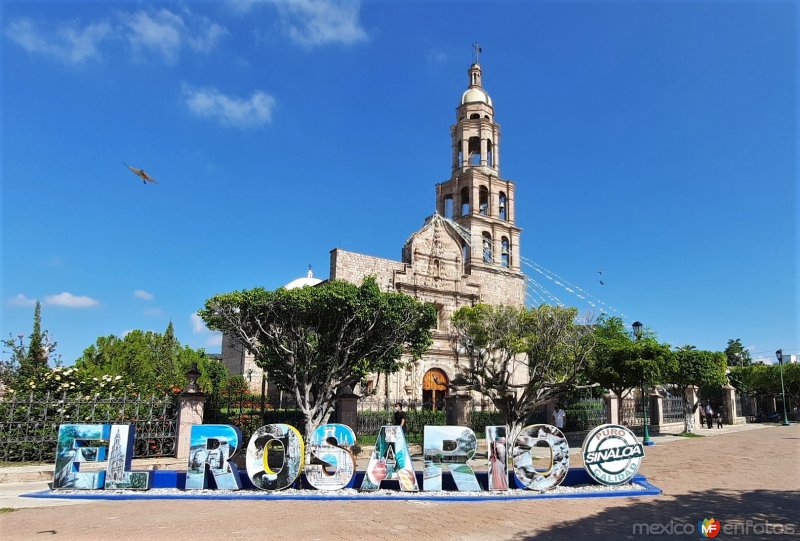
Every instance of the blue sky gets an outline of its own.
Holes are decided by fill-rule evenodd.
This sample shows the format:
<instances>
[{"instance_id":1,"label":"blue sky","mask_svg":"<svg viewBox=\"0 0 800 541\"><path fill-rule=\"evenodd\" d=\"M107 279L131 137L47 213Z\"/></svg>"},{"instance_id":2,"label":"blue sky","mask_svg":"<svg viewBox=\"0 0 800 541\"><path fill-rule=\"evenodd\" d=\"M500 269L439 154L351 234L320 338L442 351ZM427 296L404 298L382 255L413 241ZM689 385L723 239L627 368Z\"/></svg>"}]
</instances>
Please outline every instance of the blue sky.
<instances>
[{"instance_id":1,"label":"blue sky","mask_svg":"<svg viewBox=\"0 0 800 541\"><path fill-rule=\"evenodd\" d=\"M171 318L180 341L217 353L220 340L191 316L212 294L257 286L274 288L304 274L309 263L322 279L328 276L329 251L336 247L399 260L402 243L434 211L434 185L450 177L450 128L476 40L481 43L484 85L492 97L502 132L502 175L517 183L517 222L523 229L521 255L571 282L626 316L644 322L671 344L722 350L729 338L741 338L756 356L773 358L775 348L800 355L798 329L797 2L437 2L289 0L221 2L4 2L2 8L2 335L30 332L34 298L43 302L43 326L51 332L67 365L100 336L136 329L162 331ZM591 308L528 266L523 269L566 303ZM143 168L161 183L144 186L122 163Z\"/></svg>"}]
</instances>

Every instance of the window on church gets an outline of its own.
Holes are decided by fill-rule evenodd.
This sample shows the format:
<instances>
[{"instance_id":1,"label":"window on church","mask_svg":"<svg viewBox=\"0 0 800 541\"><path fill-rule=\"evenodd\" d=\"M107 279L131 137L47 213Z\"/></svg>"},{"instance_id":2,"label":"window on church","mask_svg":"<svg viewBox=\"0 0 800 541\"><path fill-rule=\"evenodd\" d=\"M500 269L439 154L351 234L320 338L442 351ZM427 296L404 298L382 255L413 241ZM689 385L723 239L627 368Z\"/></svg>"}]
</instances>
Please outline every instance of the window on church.
<instances>
[{"instance_id":1,"label":"window on church","mask_svg":"<svg viewBox=\"0 0 800 541\"><path fill-rule=\"evenodd\" d=\"M463 147L462 142L460 139L457 144L458 144L457 164L455 165L460 168L463 162Z\"/></svg>"},{"instance_id":2,"label":"window on church","mask_svg":"<svg viewBox=\"0 0 800 541\"><path fill-rule=\"evenodd\" d=\"M507 200L505 192L499 192L499 218L503 220L507 220Z\"/></svg>"},{"instance_id":3,"label":"window on church","mask_svg":"<svg viewBox=\"0 0 800 541\"><path fill-rule=\"evenodd\" d=\"M462 247L462 257L464 264L464 266L468 265L470 258L470 247L466 244L465 243Z\"/></svg>"},{"instance_id":4,"label":"window on church","mask_svg":"<svg viewBox=\"0 0 800 541\"><path fill-rule=\"evenodd\" d=\"M502 236L501 243L501 266L507 268L509 267L511 262L510 259L510 246L508 238Z\"/></svg>"},{"instance_id":5,"label":"window on church","mask_svg":"<svg viewBox=\"0 0 800 541\"><path fill-rule=\"evenodd\" d=\"M469 165L480 165L481 158L480 139L479 137L470 137L468 141Z\"/></svg>"},{"instance_id":6,"label":"window on church","mask_svg":"<svg viewBox=\"0 0 800 541\"><path fill-rule=\"evenodd\" d=\"M488 215L488 206L489 196L488 189L484 186L479 187L479 214L486 216Z\"/></svg>"},{"instance_id":7,"label":"window on church","mask_svg":"<svg viewBox=\"0 0 800 541\"><path fill-rule=\"evenodd\" d=\"M493 144L491 140L487 140L487 162L488 166L493 167L494 167L493 148Z\"/></svg>"},{"instance_id":8,"label":"window on church","mask_svg":"<svg viewBox=\"0 0 800 541\"><path fill-rule=\"evenodd\" d=\"M482 233L483 241L483 261L486 263L490 263L493 261L492 246L492 240L491 235L487 232Z\"/></svg>"},{"instance_id":9,"label":"window on church","mask_svg":"<svg viewBox=\"0 0 800 541\"><path fill-rule=\"evenodd\" d=\"M443 204L443 214L445 218L452 219L453 217L453 199L452 194L444 197Z\"/></svg>"},{"instance_id":10,"label":"window on church","mask_svg":"<svg viewBox=\"0 0 800 541\"><path fill-rule=\"evenodd\" d=\"M470 119L480 119L480 114L476 113L470 115Z\"/></svg>"},{"instance_id":11,"label":"window on church","mask_svg":"<svg viewBox=\"0 0 800 541\"><path fill-rule=\"evenodd\" d=\"M470 202L469 189L466 187L461 189L460 196L460 206L461 216L468 216L470 213Z\"/></svg>"}]
</instances>

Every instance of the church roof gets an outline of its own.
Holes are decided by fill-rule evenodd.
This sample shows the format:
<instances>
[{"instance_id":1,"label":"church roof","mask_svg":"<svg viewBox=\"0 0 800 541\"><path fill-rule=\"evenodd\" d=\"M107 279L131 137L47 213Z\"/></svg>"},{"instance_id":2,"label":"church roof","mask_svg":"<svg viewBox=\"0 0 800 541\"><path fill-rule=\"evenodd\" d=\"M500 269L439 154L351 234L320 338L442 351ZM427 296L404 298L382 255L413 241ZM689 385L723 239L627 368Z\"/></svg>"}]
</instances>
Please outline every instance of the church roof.
<instances>
[{"instance_id":1,"label":"church roof","mask_svg":"<svg viewBox=\"0 0 800 541\"><path fill-rule=\"evenodd\" d=\"M485 103L492 107L492 101L487 92L479 87L471 87L466 90L463 94L461 100L461 104L463 105L467 103L478 102Z\"/></svg>"},{"instance_id":2,"label":"church roof","mask_svg":"<svg viewBox=\"0 0 800 541\"><path fill-rule=\"evenodd\" d=\"M435 221L440 221L450 226L458 236L462 238L467 245L471 247L471 235L469 230L452 220L444 217L437 213L435 213L427 218L426 218L424 226L420 230L416 231L405 241L406 246L419 232L424 230Z\"/></svg>"},{"instance_id":3,"label":"church roof","mask_svg":"<svg viewBox=\"0 0 800 541\"><path fill-rule=\"evenodd\" d=\"M313 272L310 265L306 276L298 278L292 281L284 286L285 289L292 289L299 288L307 286L315 286L322 282L320 279L313 277Z\"/></svg>"}]
</instances>

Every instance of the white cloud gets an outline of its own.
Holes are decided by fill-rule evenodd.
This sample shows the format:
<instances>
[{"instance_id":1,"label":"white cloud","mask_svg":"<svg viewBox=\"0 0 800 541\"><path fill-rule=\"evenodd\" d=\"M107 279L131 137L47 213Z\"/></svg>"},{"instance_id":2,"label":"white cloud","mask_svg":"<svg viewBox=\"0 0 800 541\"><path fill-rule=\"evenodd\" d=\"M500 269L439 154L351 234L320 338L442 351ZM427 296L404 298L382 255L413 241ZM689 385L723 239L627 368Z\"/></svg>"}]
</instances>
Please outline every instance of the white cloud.
<instances>
[{"instance_id":1,"label":"white cloud","mask_svg":"<svg viewBox=\"0 0 800 541\"><path fill-rule=\"evenodd\" d=\"M184 84L182 91L186 106L196 116L215 119L223 125L243 127L264 125L271 122L272 114L276 101L271 95L259 90L253 92L249 98L242 98L226 95L214 88L193 88Z\"/></svg>"},{"instance_id":2,"label":"white cloud","mask_svg":"<svg viewBox=\"0 0 800 541\"><path fill-rule=\"evenodd\" d=\"M59 306L70 308L86 308L95 306L99 304L97 300L87 296L77 296L67 292L62 292L62 293L45 297L45 302L50 305Z\"/></svg>"},{"instance_id":3,"label":"white cloud","mask_svg":"<svg viewBox=\"0 0 800 541\"><path fill-rule=\"evenodd\" d=\"M191 315L191 320L193 333L198 334L208 331L207 327L202 319L196 312Z\"/></svg>"},{"instance_id":4,"label":"white cloud","mask_svg":"<svg viewBox=\"0 0 800 541\"><path fill-rule=\"evenodd\" d=\"M166 62L171 64L177 62L181 50L185 45L194 51L207 53L215 48L222 37L228 33L227 29L203 16L195 15L188 10L184 10L183 16L167 9L163 8L159 10L139 11L132 13L122 12L123 24L127 29L126 37L136 53L153 52L161 55Z\"/></svg>"},{"instance_id":5,"label":"white cloud","mask_svg":"<svg viewBox=\"0 0 800 541\"><path fill-rule=\"evenodd\" d=\"M278 10L280 29L293 41L304 46L309 47L333 43L352 44L368 40L368 36L359 19L361 4L360 0L237 0L232 3L240 11L249 11L254 4L271 4Z\"/></svg>"},{"instance_id":6,"label":"white cloud","mask_svg":"<svg viewBox=\"0 0 800 541\"><path fill-rule=\"evenodd\" d=\"M107 22L93 23L82 27L76 22L62 23L53 36L38 28L30 19L23 18L14 21L7 26L6 36L29 52L47 55L69 64L79 64L100 56L99 45L103 40L111 37L112 26Z\"/></svg>"},{"instance_id":7,"label":"white cloud","mask_svg":"<svg viewBox=\"0 0 800 541\"><path fill-rule=\"evenodd\" d=\"M138 289L140 290L135 290L133 293L134 296L140 299L147 300L152 300L154 299L154 295L148 291L142 290Z\"/></svg>"},{"instance_id":8,"label":"white cloud","mask_svg":"<svg viewBox=\"0 0 800 541\"><path fill-rule=\"evenodd\" d=\"M7 300L7 304L13 306L26 307L35 305L36 301L37 300L28 298L24 294L20 293L15 296Z\"/></svg>"}]
</instances>

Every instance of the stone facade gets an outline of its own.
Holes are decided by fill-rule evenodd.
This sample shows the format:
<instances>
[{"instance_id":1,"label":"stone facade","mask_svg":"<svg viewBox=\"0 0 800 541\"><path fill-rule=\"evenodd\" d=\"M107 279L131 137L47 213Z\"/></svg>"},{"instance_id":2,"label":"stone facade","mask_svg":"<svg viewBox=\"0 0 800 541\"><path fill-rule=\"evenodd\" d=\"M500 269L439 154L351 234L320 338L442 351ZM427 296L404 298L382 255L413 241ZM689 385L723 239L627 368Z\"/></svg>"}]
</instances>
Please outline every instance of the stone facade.
<instances>
[{"instance_id":1,"label":"stone facade","mask_svg":"<svg viewBox=\"0 0 800 541\"><path fill-rule=\"evenodd\" d=\"M363 394L371 391L394 400L423 400L440 408L447 383L438 381L437 376L452 380L457 371L447 332L450 316L458 307L482 304L524 306L526 294L526 280L520 269L520 228L516 226L515 187L513 182L500 177L499 160L500 127L494 120L493 102L483 88L481 66L476 63L468 68L468 86L456 110L456 123L451 127L452 155L451 178L435 186L437 213L426 219L421 229L413 233L403 246L401 262L352 252L337 248L330 252L330 279L338 279L360 284L366 276L374 276L381 290L402 292L436 306L439 318L432 347L420 361L406 363L406 369L385 379L374 375L367 379L367 388L355 390ZM223 341L223 359L231 372L247 375L254 390L261 386L261 372L240 345L226 337Z\"/></svg>"},{"instance_id":2,"label":"stone facade","mask_svg":"<svg viewBox=\"0 0 800 541\"><path fill-rule=\"evenodd\" d=\"M436 185L436 214L426 219L423 227L411 235L403 247L401 262L335 249L331 252L330 278L360 283L366 276L374 275L381 289L405 293L436 306L439 315L432 348L418 362L407 362L405 370L388 378L388 390L386 379L373 375L368 381L369 389L356 389L362 393L373 390L380 396L389 396L391 400L421 400L430 402L432 394L428 388L425 375L433 370L450 380L458 373L447 330L450 316L457 308L481 303L520 306L525 303L526 281L520 269L519 250L520 229L515 224L514 183L499 176L499 126L495 121L492 101L482 87L481 65L474 64L468 69L469 84L456 111L456 123L451 127L452 153L452 178ZM439 395L435 400L440 408Z\"/></svg>"}]
</instances>

